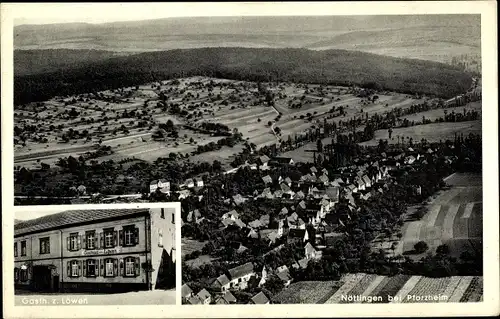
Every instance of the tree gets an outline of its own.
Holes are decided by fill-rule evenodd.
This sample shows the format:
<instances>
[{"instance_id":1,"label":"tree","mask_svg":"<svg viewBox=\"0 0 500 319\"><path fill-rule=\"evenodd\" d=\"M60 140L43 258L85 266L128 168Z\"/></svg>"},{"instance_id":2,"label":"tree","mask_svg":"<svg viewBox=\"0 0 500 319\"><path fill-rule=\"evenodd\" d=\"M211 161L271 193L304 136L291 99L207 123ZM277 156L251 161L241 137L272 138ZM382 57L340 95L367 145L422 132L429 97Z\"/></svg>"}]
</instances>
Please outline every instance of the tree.
<instances>
[{"instance_id":1,"label":"tree","mask_svg":"<svg viewBox=\"0 0 500 319\"><path fill-rule=\"evenodd\" d=\"M414 246L414 250L418 253L423 253L428 250L428 245L427 243L423 241L418 241Z\"/></svg>"},{"instance_id":2,"label":"tree","mask_svg":"<svg viewBox=\"0 0 500 319\"><path fill-rule=\"evenodd\" d=\"M321 139L318 139L317 142L317 151L320 153L324 152L323 151L323 145Z\"/></svg>"},{"instance_id":3,"label":"tree","mask_svg":"<svg viewBox=\"0 0 500 319\"><path fill-rule=\"evenodd\" d=\"M275 275L272 275L268 277L263 287L269 291L272 295L274 295L278 293L284 288L284 284L282 280L280 279Z\"/></svg>"},{"instance_id":4,"label":"tree","mask_svg":"<svg viewBox=\"0 0 500 319\"><path fill-rule=\"evenodd\" d=\"M441 245L436 248L436 253L440 255L448 255L450 253L450 249L448 245L444 244Z\"/></svg>"}]
</instances>

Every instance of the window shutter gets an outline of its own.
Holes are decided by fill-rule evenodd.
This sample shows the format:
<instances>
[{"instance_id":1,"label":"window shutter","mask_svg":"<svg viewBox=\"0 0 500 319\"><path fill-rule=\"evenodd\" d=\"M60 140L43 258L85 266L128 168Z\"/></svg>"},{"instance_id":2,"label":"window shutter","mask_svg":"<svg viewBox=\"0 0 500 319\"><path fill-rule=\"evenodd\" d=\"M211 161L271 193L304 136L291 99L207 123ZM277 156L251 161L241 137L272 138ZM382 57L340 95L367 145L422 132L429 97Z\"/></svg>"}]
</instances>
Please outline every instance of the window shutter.
<instances>
[{"instance_id":1,"label":"window shutter","mask_svg":"<svg viewBox=\"0 0 500 319\"><path fill-rule=\"evenodd\" d=\"M101 276L105 276L105 259L101 259L100 262L100 274Z\"/></svg>"},{"instance_id":2,"label":"window shutter","mask_svg":"<svg viewBox=\"0 0 500 319\"><path fill-rule=\"evenodd\" d=\"M117 239L118 234L117 233L119 232L115 231L113 233L113 243L114 247L118 246L118 237Z\"/></svg>"},{"instance_id":3,"label":"window shutter","mask_svg":"<svg viewBox=\"0 0 500 319\"><path fill-rule=\"evenodd\" d=\"M102 248L100 249L104 248L104 241L103 232L99 233L99 248Z\"/></svg>"},{"instance_id":4,"label":"window shutter","mask_svg":"<svg viewBox=\"0 0 500 319\"><path fill-rule=\"evenodd\" d=\"M81 237L82 237L81 235L77 235L77 245L76 249L79 250L81 249Z\"/></svg>"},{"instance_id":5,"label":"window shutter","mask_svg":"<svg viewBox=\"0 0 500 319\"><path fill-rule=\"evenodd\" d=\"M124 237L123 230L119 230L119 244L120 246L124 246Z\"/></svg>"},{"instance_id":6,"label":"window shutter","mask_svg":"<svg viewBox=\"0 0 500 319\"><path fill-rule=\"evenodd\" d=\"M70 251L71 250L71 246L70 242L71 238L69 235L67 238L67 250Z\"/></svg>"},{"instance_id":7,"label":"window shutter","mask_svg":"<svg viewBox=\"0 0 500 319\"><path fill-rule=\"evenodd\" d=\"M118 276L119 275L118 270L118 259L113 259L113 272L114 276ZM120 266L121 268L121 265Z\"/></svg>"},{"instance_id":8,"label":"window shutter","mask_svg":"<svg viewBox=\"0 0 500 319\"><path fill-rule=\"evenodd\" d=\"M87 272L88 260L84 260L83 267L83 276L85 277L87 276Z\"/></svg>"},{"instance_id":9,"label":"window shutter","mask_svg":"<svg viewBox=\"0 0 500 319\"><path fill-rule=\"evenodd\" d=\"M67 263L67 276L70 277L71 277L71 262L69 261L65 262Z\"/></svg>"},{"instance_id":10,"label":"window shutter","mask_svg":"<svg viewBox=\"0 0 500 319\"><path fill-rule=\"evenodd\" d=\"M140 274L140 259L141 258L137 257L135 259L135 276L139 276Z\"/></svg>"},{"instance_id":11,"label":"window shutter","mask_svg":"<svg viewBox=\"0 0 500 319\"><path fill-rule=\"evenodd\" d=\"M123 276L124 276L125 273L124 268L124 259L120 259L120 275ZM116 259L115 260L116 262Z\"/></svg>"},{"instance_id":12,"label":"window shutter","mask_svg":"<svg viewBox=\"0 0 500 319\"><path fill-rule=\"evenodd\" d=\"M79 261L78 262L78 276L82 276L82 260L81 260Z\"/></svg>"},{"instance_id":13,"label":"window shutter","mask_svg":"<svg viewBox=\"0 0 500 319\"><path fill-rule=\"evenodd\" d=\"M135 244L138 244L139 242L139 228L135 227L137 228L134 228L134 236Z\"/></svg>"}]
</instances>

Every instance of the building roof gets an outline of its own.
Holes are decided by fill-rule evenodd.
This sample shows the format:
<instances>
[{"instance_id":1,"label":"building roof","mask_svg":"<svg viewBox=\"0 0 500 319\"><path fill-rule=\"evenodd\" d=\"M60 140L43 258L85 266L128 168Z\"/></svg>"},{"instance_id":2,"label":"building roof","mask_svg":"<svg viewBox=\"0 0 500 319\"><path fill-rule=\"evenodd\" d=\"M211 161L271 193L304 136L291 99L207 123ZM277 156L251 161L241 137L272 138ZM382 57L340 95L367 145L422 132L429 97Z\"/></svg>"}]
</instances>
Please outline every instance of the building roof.
<instances>
[{"instance_id":1,"label":"building roof","mask_svg":"<svg viewBox=\"0 0 500 319\"><path fill-rule=\"evenodd\" d=\"M279 273L279 272L288 271L288 267L285 265L283 265L279 267L275 270Z\"/></svg>"},{"instance_id":2,"label":"building roof","mask_svg":"<svg viewBox=\"0 0 500 319\"><path fill-rule=\"evenodd\" d=\"M189 286L187 284L183 284L181 287L182 297L186 297L192 294L193 292Z\"/></svg>"},{"instance_id":3,"label":"building roof","mask_svg":"<svg viewBox=\"0 0 500 319\"><path fill-rule=\"evenodd\" d=\"M252 263L250 262L244 264L233 268L229 270L229 275L230 273L231 280L242 277L246 275L250 274L254 272L254 267Z\"/></svg>"},{"instance_id":4,"label":"building roof","mask_svg":"<svg viewBox=\"0 0 500 319\"><path fill-rule=\"evenodd\" d=\"M145 215L149 214L149 208L136 208L132 209L98 209L76 210L70 210L37 218L19 223L14 226L14 236L30 233L46 231L50 229L65 228L76 224L95 223L103 220L124 218L129 216L141 214Z\"/></svg>"},{"instance_id":5,"label":"building roof","mask_svg":"<svg viewBox=\"0 0 500 319\"><path fill-rule=\"evenodd\" d=\"M321 175L319 178L320 181L324 183L328 183L329 181L328 176L324 175Z\"/></svg>"},{"instance_id":6,"label":"building roof","mask_svg":"<svg viewBox=\"0 0 500 319\"><path fill-rule=\"evenodd\" d=\"M241 219L237 218L234 222L238 227L242 228L246 227L246 225Z\"/></svg>"},{"instance_id":7,"label":"building roof","mask_svg":"<svg viewBox=\"0 0 500 319\"><path fill-rule=\"evenodd\" d=\"M230 291L227 291L223 296L222 298L225 300L229 303L236 302L237 300L234 296Z\"/></svg>"},{"instance_id":8,"label":"building roof","mask_svg":"<svg viewBox=\"0 0 500 319\"><path fill-rule=\"evenodd\" d=\"M194 296L190 298L187 301L188 305L189 304L195 305L202 304L202 300L197 296Z\"/></svg>"},{"instance_id":9,"label":"building roof","mask_svg":"<svg viewBox=\"0 0 500 319\"><path fill-rule=\"evenodd\" d=\"M308 242L305 247L305 250L311 252L316 251L316 250L312 245L312 244Z\"/></svg>"},{"instance_id":10,"label":"building roof","mask_svg":"<svg viewBox=\"0 0 500 319\"><path fill-rule=\"evenodd\" d=\"M265 304L269 303L269 299L267 298L263 292L259 292L259 293L252 297L251 299L251 303L256 304Z\"/></svg>"},{"instance_id":11,"label":"building roof","mask_svg":"<svg viewBox=\"0 0 500 319\"><path fill-rule=\"evenodd\" d=\"M230 280L228 278L225 274L218 276L217 279L212 283L212 287L218 288L223 286L229 284Z\"/></svg>"},{"instance_id":12,"label":"building roof","mask_svg":"<svg viewBox=\"0 0 500 319\"><path fill-rule=\"evenodd\" d=\"M365 174L362 178L365 184L367 184L371 183L371 182L370 178L366 175Z\"/></svg>"},{"instance_id":13,"label":"building roof","mask_svg":"<svg viewBox=\"0 0 500 319\"><path fill-rule=\"evenodd\" d=\"M333 187L327 187L325 191L325 193L328 197L328 198L332 200L337 201L339 200L340 188L337 186Z\"/></svg>"},{"instance_id":14,"label":"building roof","mask_svg":"<svg viewBox=\"0 0 500 319\"><path fill-rule=\"evenodd\" d=\"M205 299L211 298L211 296L209 292L204 288L202 290L198 292L197 296L202 300L207 300Z\"/></svg>"},{"instance_id":15,"label":"building roof","mask_svg":"<svg viewBox=\"0 0 500 319\"><path fill-rule=\"evenodd\" d=\"M272 179L269 175L265 175L267 176L262 177L262 180L265 181L263 182L267 184L272 183Z\"/></svg>"},{"instance_id":16,"label":"building roof","mask_svg":"<svg viewBox=\"0 0 500 319\"><path fill-rule=\"evenodd\" d=\"M283 183L280 186L281 190L284 192L290 192L291 190L289 186L287 184Z\"/></svg>"},{"instance_id":17,"label":"building roof","mask_svg":"<svg viewBox=\"0 0 500 319\"><path fill-rule=\"evenodd\" d=\"M306 268L307 268L308 263L308 259L304 257L305 258L300 259L298 262L298 263L300 267L305 269Z\"/></svg>"},{"instance_id":18,"label":"building roof","mask_svg":"<svg viewBox=\"0 0 500 319\"><path fill-rule=\"evenodd\" d=\"M281 280L285 282L287 282L291 280L292 278L288 270L288 269L284 271L282 271L277 273L277 277Z\"/></svg>"},{"instance_id":19,"label":"building roof","mask_svg":"<svg viewBox=\"0 0 500 319\"><path fill-rule=\"evenodd\" d=\"M246 200L241 194L237 194L232 197L234 202L235 202L236 205L240 205L240 204L245 202Z\"/></svg>"},{"instance_id":20,"label":"building roof","mask_svg":"<svg viewBox=\"0 0 500 319\"><path fill-rule=\"evenodd\" d=\"M257 228L262 226L262 224L260 220L255 220L253 221L249 223L248 222L248 226L250 226L252 228Z\"/></svg>"},{"instance_id":21,"label":"building roof","mask_svg":"<svg viewBox=\"0 0 500 319\"><path fill-rule=\"evenodd\" d=\"M261 162L261 163L265 163L269 161L270 160L268 156L266 155L262 155L264 156L260 156L259 159Z\"/></svg>"},{"instance_id":22,"label":"building roof","mask_svg":"<svg viewBox=\"0 0 500 319\"><path fill-rule=\"evenodd\" d=\"M286 164L292 162L293 162L292 158L286 157L275 157L274 156L273 161L280 163Z\"/></svg>"}]
</instances>

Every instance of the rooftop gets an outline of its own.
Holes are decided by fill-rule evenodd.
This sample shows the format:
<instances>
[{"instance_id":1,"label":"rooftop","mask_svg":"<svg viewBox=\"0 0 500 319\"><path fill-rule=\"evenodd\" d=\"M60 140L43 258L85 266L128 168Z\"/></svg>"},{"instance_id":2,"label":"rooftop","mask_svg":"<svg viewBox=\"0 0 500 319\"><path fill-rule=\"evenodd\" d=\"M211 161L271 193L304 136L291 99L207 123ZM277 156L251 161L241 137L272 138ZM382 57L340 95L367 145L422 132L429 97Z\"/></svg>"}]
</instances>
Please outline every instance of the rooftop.
<instances>
[{"instance_id":1,"label":"rooftop","mask_svg":"<svg viewBox=\"0 0 500 319\"><path fill-rule=\"evenodd\" d=\"M16 236L29 233L47 231L45 230L63 228L78 224L91 223L95 223L103 220L123 218L134 215L142 214L145 215L149 214L150 208L137 208L135 209L99 209L77 210L69 210L18 223L14 227L14 235Z\"/></svg>"},{"instance_id":2,"label":"rooftop","mask_svg":"<svg viewBox=\"0 0 500 319\"><path fill-rule=\"evenodd\" d=\"M254 272L254 267L252 263L250 262L244 264L233 268L229 270L229 274L230 274L232 280L239 278Z\"/></svg>"}]
</instances>

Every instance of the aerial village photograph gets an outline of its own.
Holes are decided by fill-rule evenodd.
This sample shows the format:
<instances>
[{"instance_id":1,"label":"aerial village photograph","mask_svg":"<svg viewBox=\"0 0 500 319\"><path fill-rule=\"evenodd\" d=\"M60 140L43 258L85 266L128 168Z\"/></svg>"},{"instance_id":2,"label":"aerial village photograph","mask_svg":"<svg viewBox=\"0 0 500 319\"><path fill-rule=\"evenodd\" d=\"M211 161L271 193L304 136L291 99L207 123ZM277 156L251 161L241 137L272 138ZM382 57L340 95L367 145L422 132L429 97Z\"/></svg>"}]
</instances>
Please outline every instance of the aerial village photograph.
<instances>
[{"instance_id":1,"label":"aerial village photograph","mask_svg":"<svg viewBox=\"0 0 500 319\"><path fill-rule=\"evenodd\" d=\"M176 305L176 272L175 217L177 213L173 207L161 208L111 208L100 205L78 205L68 210L55 207L49 209L19 209L15 214L14 237L14 283L15 305L22 306L83 305L135 305L151 304L162 305Z\"/></svg>"},{"instance_id":2,"label":"aerial village photograph","mask_svg":"<svg viewBox=\"0 0 500 319\"><path fill-rule=\"evenodd\" d=\"M80 22L52 24L19 20L14 28L14 202L16 206L86 204L180 202L182 305L386 303L471 303L483 301L483 215L481 14L430 14L392 15L169 17L162 18L138 21ZM172 213L155 210L76 210L15 222L15 283L20 295L29 290L98 292L118 289L170 289L169 272L172 242L158 244L155 221L170 227ZM167 241L172 230L163 230L163 241Z\"/></svg>"}]
</instances>

